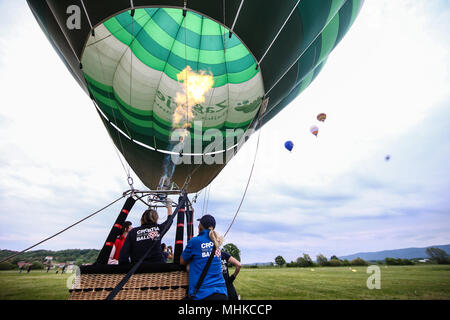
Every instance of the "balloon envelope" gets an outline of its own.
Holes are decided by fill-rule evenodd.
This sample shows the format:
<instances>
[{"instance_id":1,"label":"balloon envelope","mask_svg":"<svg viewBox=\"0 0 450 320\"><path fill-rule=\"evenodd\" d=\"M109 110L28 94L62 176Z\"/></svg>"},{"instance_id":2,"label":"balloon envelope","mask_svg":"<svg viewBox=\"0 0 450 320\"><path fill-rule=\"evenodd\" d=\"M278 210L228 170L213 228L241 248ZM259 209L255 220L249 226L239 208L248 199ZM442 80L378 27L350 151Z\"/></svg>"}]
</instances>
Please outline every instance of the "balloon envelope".
<instances>
[{"instance_id":1,"label":"balloon envelope","mask_svg":"<svg viewBox=\"0 0 450 320\"><path fill-rule=\"evenodd\" d=\"M320 120L318 121L324 122L326 118L326 114L325 113L321 113L317 116L317 120Z\"/></svg>"},{"instance_id":2,"label":"balloon envelope","mask_svg":"<svg viewBox=\"0 0 450 320\"><path fill-rule=\"evenodd\" d=\"M292 151L292 150L294 146L293 142L291 141L286 141L284 145L287 150Z\"/></svg>"},{"instance_id":3,"label":"balloon envelope","mask_svg":"<svg viewBox=\"0 0 450 320\"><path fill-rule=\"evenodd\" d=\"M137 8L130 8L134 1L84 0L82 8L72 0L27 0L36 19L57 53L78 83L96 104L97 111L115 144L133 170L147 187L155 190L162 175L164 161L173 153L173 116L177 108L176 97L184 88L176 76L188 66L195 72L212 75L214 82L211 90L206 93L204 102L198 103L189 110L186 141L191 147L190 152L184 151L183 162L176 166L172 180L182 187L187 177L191 177L187 192L196 192L208 185L221 171L229 159L227 150L234 150L246 141L241 132L259 128L259 111L263 97L269 100L262 117L264 125L309 86L323 68L328 56L347 32L355 20L362 6L363 0L285 0L282 5L273 0L245 1L187 1L185 13L182 0L140 0ZM214 153L218 160L205 166L204 154ZM81 16L77 25L77 15L69 15L77 5Z\"/></svg>"},{"instance_id":4,"label":"balloon envelope","mask_svg":"<svg viewBox=\"0 0 450 320\"><path fill-rule=\"evenodd\" d=\"M317 137L319 129L317 126L313 125L312 127L311 125L310 132Z\"/></svg>"}]
</instances>

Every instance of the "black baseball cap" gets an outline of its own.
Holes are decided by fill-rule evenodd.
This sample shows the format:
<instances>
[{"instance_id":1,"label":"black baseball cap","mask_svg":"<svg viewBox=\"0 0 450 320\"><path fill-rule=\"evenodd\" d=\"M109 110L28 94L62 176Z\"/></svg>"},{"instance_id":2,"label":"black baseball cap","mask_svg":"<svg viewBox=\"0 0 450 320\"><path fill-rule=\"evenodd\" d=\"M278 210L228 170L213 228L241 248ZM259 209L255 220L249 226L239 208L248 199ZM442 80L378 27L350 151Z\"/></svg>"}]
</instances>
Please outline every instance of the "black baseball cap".
<instances>
[{"instance_id":1,"label":"black baseball cap","mask_svg":"<svg viewBox=\"0 0 450 320\"><path fill-rule=\"evenodd\" d=\"M205 229L208 229L210 227L215 228L216 224L215 218L211 215L207 215L209 214L203 216L199 219L197 219Z\"/></svg>"}]
</instances>

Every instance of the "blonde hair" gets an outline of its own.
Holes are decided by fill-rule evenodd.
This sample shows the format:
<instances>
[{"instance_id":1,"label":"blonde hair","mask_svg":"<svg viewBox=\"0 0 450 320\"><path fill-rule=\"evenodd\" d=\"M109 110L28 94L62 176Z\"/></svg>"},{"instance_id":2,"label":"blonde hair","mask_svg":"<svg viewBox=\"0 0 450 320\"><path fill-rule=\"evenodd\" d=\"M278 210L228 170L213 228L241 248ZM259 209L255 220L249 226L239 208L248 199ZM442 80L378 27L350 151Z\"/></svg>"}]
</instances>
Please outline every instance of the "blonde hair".
<instances>
[{"instance_id":1,"label":"blonde hair","mask_svg":"<svg viewBox=\"0 0 450 320\"><path fill-rule=\"evenodd\" d=\"M159 217L157 211L156 211L152 209L145 210L141 218L141 225L153 224L157 224Z\"/></svg>"},{"instance_id":2,"label":"blonde hair","mask_svg":"<svg viewBox=\"0 0 450 320\"><path fill-rule=\"evenodd\" d=\"M217 231L214 230L212 226L208 228L209 230L209 236L210 238L213 242L217 249L222 246L224 238L218 234Z\"/></svg>"}]
</instances>

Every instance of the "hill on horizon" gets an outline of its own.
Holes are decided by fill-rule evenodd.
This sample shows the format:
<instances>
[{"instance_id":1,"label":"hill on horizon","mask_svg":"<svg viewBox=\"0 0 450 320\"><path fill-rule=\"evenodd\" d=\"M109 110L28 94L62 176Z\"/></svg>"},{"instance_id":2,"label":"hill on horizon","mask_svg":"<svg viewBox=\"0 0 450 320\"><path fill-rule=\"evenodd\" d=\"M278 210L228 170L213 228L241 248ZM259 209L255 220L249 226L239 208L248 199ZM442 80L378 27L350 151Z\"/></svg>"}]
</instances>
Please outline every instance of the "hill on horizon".
<instances>
[{"instance_id":1,"label":"hill on horizon","mask_svg":"<svg viewBox=\"0 0 450 320\"><path fill-rule=\"evenodd\" d=\"M365 260L370 261L374 261L383 260L386 258L399 258L404 259L425 258L429 258L426 253L426 249L432 247L438 248L443 250L450 254L450 244L445 245L437 245L429 246L421 248L407 248L388 250L373 252L362 252L344 256L340 256L339 259L346 259L350 261L359 257Z\"/></svg>"}]
</instances>

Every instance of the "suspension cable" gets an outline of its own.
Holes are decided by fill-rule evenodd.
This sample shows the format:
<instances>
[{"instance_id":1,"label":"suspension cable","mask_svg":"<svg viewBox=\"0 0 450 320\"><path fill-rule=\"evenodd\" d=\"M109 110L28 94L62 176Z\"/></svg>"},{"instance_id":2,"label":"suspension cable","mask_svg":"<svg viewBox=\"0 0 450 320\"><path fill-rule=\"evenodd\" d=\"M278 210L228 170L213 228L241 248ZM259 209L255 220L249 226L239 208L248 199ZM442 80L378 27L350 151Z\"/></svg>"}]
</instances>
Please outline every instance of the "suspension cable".
<instances>
[{"instance_id":1,"label":"suspension cable","mask_svg":"<svg viewBox=\"0 0 450 320\"><path fill-rule=\"evenodd\" d=\"M238 214L240 210L244 200L246 196L247 191L253 174L257 156L259 148L261 134L262 128L262 115L265 111L263 107L264 101L264 99L261 105L261 106L261 108L259 118L259 129L257 142L255 152L251 169L247 182L244 192L239 205L233 218L223 237L225 238L228 233L233 225Z\"/></svg>"},{"instance_id":2,"label":"suspension cable","mask_svg":"<svg viewBox=\"0 0 450 320\"><path fill-rule=\"evenodd\" d=\"M266 50L263 55L258 62L258 66L260 65L262 61L265 57L278 37L281 32L284 28L286 24L289 20L295 10L299 4L301 0L298 0L294 7L292 9L290 13L275 36L269 46Z\"/></svg>"},{"instance_id":3,"label":"suspension cable","mask_svg":"<svg viewBox=\"0 0 450 320\"><path fill-rule=\"evenodd\" d=\"M127 194L123 194L122 196L107 205L91 214L84 218L80 220L60 231L53 235L48 237L41 241L27 248L8 257L0 261L0 263L2 263L13 258L49 240L59 235L75 226L97 214L106 209L125 197L126 195Z\"/></svg>"},{"instance_id":4,"label":"suspension cable","mask_svg":"<svg viewBox=\"0 0 450 320\"><path fill-rule=\"evenodd\" d=\"M241 0L241 2L239 6L238 10L236 14L232 25L230 31L229 36L231 39L233 32L234 28L240 13L242 7L244 2L244 0Z\"/></svg>"}]
</instances>

